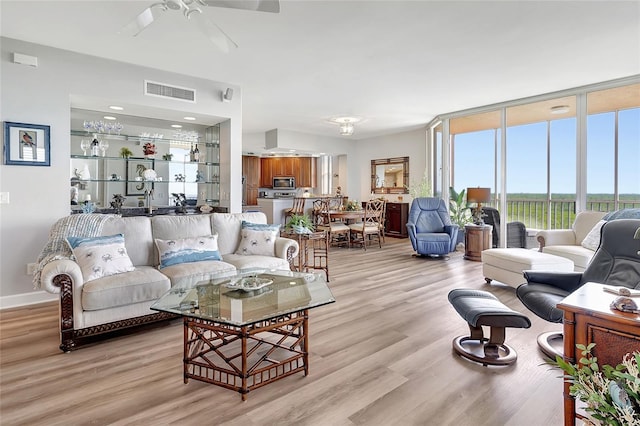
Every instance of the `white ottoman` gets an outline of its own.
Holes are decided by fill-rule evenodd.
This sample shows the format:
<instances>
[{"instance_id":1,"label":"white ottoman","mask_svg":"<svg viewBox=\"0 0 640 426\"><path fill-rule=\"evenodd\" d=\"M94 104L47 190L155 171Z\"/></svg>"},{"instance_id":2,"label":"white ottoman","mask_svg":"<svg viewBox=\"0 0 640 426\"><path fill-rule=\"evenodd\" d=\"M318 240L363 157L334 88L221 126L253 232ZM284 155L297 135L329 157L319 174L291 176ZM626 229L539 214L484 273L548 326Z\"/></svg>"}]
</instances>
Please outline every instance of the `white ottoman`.
<instances>
[{"instance_id":1,"label":"white ottoman","mask_svg":"<svg viewBox=\"0 0 640 426\"><path fill-rule=\"evenodd\" d=\"M493 248L481 252L481 257L483 268L483 274L488 284L495 280L516 287L525 282L523 275L523 270L537 270L567 272L574 272L574 262L566 258L523 248Z\"/></svg>"}]
</instances>

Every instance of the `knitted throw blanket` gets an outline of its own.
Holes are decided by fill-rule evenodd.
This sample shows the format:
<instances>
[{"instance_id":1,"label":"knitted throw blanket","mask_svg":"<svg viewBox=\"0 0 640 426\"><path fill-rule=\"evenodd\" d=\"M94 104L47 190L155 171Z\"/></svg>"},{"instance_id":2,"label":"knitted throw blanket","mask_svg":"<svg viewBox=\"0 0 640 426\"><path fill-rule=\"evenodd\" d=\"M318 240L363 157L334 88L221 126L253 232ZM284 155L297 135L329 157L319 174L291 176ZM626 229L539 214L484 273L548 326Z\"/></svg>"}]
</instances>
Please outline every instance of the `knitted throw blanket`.
<instances>
[{"instance_id":1,"label":"knitted throw blanket","mask_svg":"<svg viewBox=\"0 0 640 426\"><path fill-rule=\"evenodd\" d=\"M101 235L104 224L109 220L115 217L120 217L119 215L105 214L75 214L63 218L57 221L52 227L49 234L49 240L41 252L37 260L38 265L33 279L34 289L41 289L41 272L45 265L54 260L61 259L72 259L72 253L70 248L67 243L66 238L70 236L85 237L96 237Z\"/></svg>"}]
</instances>

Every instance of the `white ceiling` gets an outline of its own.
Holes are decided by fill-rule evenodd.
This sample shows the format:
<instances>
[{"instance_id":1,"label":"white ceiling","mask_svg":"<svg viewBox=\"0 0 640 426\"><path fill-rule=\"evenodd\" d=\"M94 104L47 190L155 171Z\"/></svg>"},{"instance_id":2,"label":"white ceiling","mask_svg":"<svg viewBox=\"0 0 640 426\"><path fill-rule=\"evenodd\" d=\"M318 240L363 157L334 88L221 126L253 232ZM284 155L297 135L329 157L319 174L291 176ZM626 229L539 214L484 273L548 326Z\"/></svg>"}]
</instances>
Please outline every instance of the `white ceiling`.
<instances>
[{"instance_id":1,"label":"white ceiling","mask_svg":"<svg viewBox=\"0 0 640 426\"><path fill-rule=\"evenodd\" d=\"M260 133L276 128L337 137L339 127L327 120L338 115L355 115L363 118L351 139L359 139L419 128L439 114L640 74L640 1L368 1L281 1L281 12L277 14L209 7L203 12L226 31L240 47L227 54L219 52L181 13L167 12L136 38L119 35L118 31L152 2L148 1L0 1L1 35L59 48L238 85L243 89L243 133Z\"/></svg>"}]
</instances>

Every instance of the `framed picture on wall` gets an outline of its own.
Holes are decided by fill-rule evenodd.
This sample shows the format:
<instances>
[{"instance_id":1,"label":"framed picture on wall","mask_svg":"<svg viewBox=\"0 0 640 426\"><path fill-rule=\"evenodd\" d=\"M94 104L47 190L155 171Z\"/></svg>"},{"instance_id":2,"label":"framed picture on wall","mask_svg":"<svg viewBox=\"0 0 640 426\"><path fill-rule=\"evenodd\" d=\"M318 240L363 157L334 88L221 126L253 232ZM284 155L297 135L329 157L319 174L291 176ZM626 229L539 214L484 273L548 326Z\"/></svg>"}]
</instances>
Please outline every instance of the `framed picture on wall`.
<instances>
[{"instance_id":1,"label":"framed picture on wall","mask_svg":"<svg viewBox=\"0 0 640 426\"><path fill-rule=\"evenodd\" d=\"M129 158L127 161L126 178L127 182L126 195L133 196L143 196L145 189L153 189L153 181L145 181L143 174L146 169L154 169L154 160L146 158Z\"/></svg>"},{"instance_id":2,"label":"framed picture on wall","mask_svg":"<svg viewBox=\"0 0 640 426\"><path fill-rule=\"evenodd\" d=\"M50 166L50 126L23 123L9 122L4 122L4 164L9 165L42 166Z\"/></svg>"}]
</instances>

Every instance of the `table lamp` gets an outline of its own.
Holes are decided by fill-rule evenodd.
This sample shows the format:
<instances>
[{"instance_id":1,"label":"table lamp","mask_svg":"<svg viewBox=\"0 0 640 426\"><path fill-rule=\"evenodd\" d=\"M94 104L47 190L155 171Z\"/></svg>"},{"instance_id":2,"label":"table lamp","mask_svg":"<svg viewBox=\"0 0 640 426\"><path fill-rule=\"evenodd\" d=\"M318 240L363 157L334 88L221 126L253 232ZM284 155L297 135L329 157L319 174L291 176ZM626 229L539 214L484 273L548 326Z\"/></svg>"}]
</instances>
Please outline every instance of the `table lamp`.
<instances>
[{"instance_id":1,"label":"table lamp","mask_svg":"<svg viewBox=\"0 0 640 426\"><path fill-rule=\"evenodd\" d=\"M473 213L473 219L475 225L484 225L482 209L482 203L489 203L491 196L491 192L490 188L482 188L479 187L475 188L467 188L467 202L472 203L477 203Z\"/></svg>"}]
</instances>

